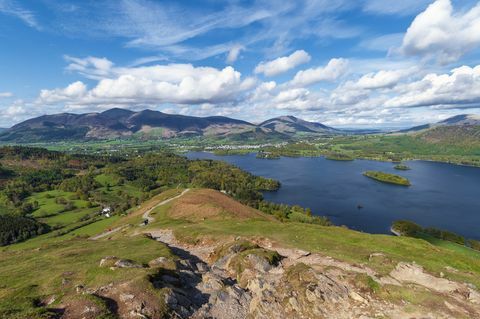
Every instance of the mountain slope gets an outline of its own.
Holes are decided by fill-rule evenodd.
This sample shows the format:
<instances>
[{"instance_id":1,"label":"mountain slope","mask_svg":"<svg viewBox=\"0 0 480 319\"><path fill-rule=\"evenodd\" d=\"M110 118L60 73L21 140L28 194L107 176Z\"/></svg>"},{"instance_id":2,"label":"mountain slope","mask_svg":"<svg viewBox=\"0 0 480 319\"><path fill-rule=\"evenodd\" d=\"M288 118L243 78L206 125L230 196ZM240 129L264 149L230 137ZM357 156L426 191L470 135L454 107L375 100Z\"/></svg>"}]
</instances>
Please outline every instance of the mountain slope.
<instances>
[{"instance_id":1,"label":"mountain slope","mask_svg":"<svg viewBox=\"0 0 480 319\"><path fill-rule=\"evenodd\" d=\"M259 126L263 128L269 129L273 131L286 134L305 133L338 133L339 131L337 130L319 123L311 122L306 121L292 116L283 116L270 119L261 123Z\"/></svg>"},{"instance_id":2,"label":"mountain slope","mask_svg":"<svg viewBox=\"0 0 480 319\"><path fill-rule=\"evenodd\" d=\"M20 123L0 134L0 140L7 141L27 142L67 140L102 139L125 137L136 135L146 138L155 137L171 137L191 135L227 135L233 133L244 133L255 129L255 125L244 121L217 116L203 118L180 115L171 115L156 111L148 110L137 112L116 108L100 113L74 114L66 113L40 116Z\"/></svg>"},{"instance_id":3,"label":"mountain slope","mask_svg":"<svg viewBox=\"0 0 480 319\"><path fill-rule=\"evenodd\" d=\"M280 140L288 139L298 133L307 134L336 134L342 132L319 123L308 122L289 115L268 120L258 125L244 121L221 116L199 117L162 113L158 111L146 110L136 112L118 108L114 108L100 113L73 114L67 113L45 115L22 122L0 133L0 141L17 142L44 142L70 140L109 139L113 138L132 137L146 139L166 138L191 136L227 137L231 140L236 141L273 139Z\"/></svg>"},{"instance_id":4,"label":"mountain slope","mask_svg":"<svg viewBox=\"0 0 480 319\"><path fill-rule=\"evenodd\" d=\"M480 147L480 115L474 115L462 114L441 121L437 123L418 126L400 132L411 134L429 143L440 144L438 143L457 145L459 146Z\"/></svg>"}]
</instances>

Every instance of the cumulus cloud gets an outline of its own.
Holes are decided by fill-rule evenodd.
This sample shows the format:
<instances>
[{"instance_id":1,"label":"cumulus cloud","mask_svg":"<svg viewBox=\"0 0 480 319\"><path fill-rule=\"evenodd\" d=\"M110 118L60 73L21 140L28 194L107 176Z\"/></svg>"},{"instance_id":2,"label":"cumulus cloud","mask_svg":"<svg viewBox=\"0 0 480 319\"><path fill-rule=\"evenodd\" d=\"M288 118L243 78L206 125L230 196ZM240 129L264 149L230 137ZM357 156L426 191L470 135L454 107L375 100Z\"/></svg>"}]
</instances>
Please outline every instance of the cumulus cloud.
<instances>
[{"instance_id":1,"label":"cumulus cloud","mask_svg":"<svg viewBox=\"0 0 480 319\"><path fill-rule=\"evenodd\" d=\"M348 69L348 60L340 58L335 58L330 60L326 66L324 67L313 68L301 71L296 74L291 83L296 86L306 86L320 82L325 81L333 81L337 79L346 73Z\"/></svg>"},{"instance_id":2,"label":"cumulus cloud","mask_svg":"<svg viewBox=\"0 0 480 319\"><path fill-rule=\"evenodd\" d=\"M429 57L435 57L440 63L444 64L458 60L461 56L480 45L480 2L469 10L464 12L454 12L451 1L449 0L438 0L433 3L423 12L416 17L406 32L401 49L406 55L417 55Z\"/></svg>"},{"instance_id":3,"label":"cumulus cloud","mask_svg":"<svg viewBox=\"0 0 480 319\"><path fill-rule=\"evenodd\" d=\"M474 67L464 66L454 69L448 74L428 74L420 80L402 85L396 88L396 96L386 102L384 106L391 107L418 107L422 106L453 107L473 107L478 108L480 101L480 64Z\"/></svg>"},{"instance_id":4,"label":"cumulus cloud","mask_svg":"<svg viewBox=\"0 0 480 319\"><path fill-rule=\"evenodd\" d=\"M350 82L346 85L347 87L365 89L376 89L392 87L396 85L400 80L416 71L416 68L409 68L411 69L389 70L381 70L377 72L365 74L359 80L355 82Z\"/></svg>"},{"instance_id":5,"label":"cumulus cloud","mask_svg":"<svg viewBox=\"0 0 480 319\"><path fill-rule=\"evenodd\" d=\"M85 84L81 81L77 81L67 86L66 88L60 89L59 88L51 90L41 90L40 94L39 99L42 103L51 104L65 101L69 101L83 98L87 92L87 88Z\"/></svg>"},{"instance_id":6,"label":"cumulus cloud","mask_svg":"<svg viewBox=\"0 0 480 319\"><path fill-rule=\"evenodd\" d=\"M271 61L266 62L262 62L255 68L254 72L257 74L261 73L268 77L277 75L293 69L302 64L309 62L311 58L309 54L303 50L298 50L290 55L285 57L281 57Z\"/></svg>"},{"instance_id":7,"label":"cumulus cloud","mask_svg":"<svg viewBox=\"0 0 480 319\"><path fill-rule=\"evenodd\" d=\"M73 62L68 66L68 70L74 70L90 78L95 79L104 75L92 89L88 90L85 84L79 81L71 84L65 88L59 88L51 90L41 90L37 103L52 104L62 102L68 105L128 104L157 104L166 103L191 104L230 102L236 100L241 93L254 87L256 81L252 78L241 79L241 73L229 66L221 70L210 67L195 67L190 64L174 64L132 67L116 67L108 60L88 57L90 58L84 59L69 58Z\"/></svg>"}]
</instances>

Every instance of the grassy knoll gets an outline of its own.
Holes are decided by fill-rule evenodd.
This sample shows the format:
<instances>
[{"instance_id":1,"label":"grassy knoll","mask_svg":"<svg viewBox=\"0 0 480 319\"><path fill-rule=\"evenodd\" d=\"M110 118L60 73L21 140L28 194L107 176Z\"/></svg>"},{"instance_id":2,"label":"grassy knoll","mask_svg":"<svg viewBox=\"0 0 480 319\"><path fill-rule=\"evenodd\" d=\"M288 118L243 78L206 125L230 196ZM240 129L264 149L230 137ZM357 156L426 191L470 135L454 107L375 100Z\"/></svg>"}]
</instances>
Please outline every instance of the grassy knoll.
<instances>
[{"instance_id":1,"label":"grassy knoll","mask_svg":"<svg viewBox=\"0 0 480 319\"><path fill-rule=\"evenodd\" d=\"M378 181L386 183L404 186L409 186L411 185L410 181L406 178L398 175L392 174L376 171L367 171L363 173L363 175Z\"/></svg>"}]
</instances>

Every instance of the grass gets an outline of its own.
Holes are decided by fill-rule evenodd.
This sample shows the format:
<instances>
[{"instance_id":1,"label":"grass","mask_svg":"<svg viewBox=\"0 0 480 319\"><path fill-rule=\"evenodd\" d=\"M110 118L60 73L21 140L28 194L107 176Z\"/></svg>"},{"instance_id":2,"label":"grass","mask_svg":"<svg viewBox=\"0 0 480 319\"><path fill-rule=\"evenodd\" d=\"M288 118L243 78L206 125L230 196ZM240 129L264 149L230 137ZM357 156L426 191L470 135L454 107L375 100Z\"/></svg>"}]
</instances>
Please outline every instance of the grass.
<instances>
[{"instance_id":1,"label":"grass","mask_svg":"<svg viewBox=\"0 0 480 319\"><path fill-rule=\"evenodd\" d=\"M142 236L121 239L92 241L87 239L75 238L56 243L43 244L33 249L12 249L15 245L2 249L0 256L0 316L8 311L10 318L16 313L18 315L33 312L35 300L54 294L58 296L73 294L76 285L80 284L92 287L98 287L113 282L119 282L126 279L142 278L148 275L150 270L146 269L122 269L115 271L105 268L99 267L99 262L104 256L114 255L121 258L131 259L142 264L161 256L172 258L171 252L165 245Z\"/></svg>"},{"instance_id":2,"label":"grass","mask_svg":"<svg viewBox=\"0 0 480 319\"><path fill-rule=\"evenodd\" d=\"M58 190L52 190L33 194L26 200L32 203L36 201L39 205L39 209L36 210L32 215L35 217L41 217L53 215L62 213L65 209L65 205L57 203L54 201L59 198L64 198L68 202L72 202L76 208L86 208L88 204L86 200L75 199L75 193L70 192L66 192Z\"/></svg>"},{"instance_id":3,"label":"grass","mask_svg":"<svg viewBox=\"0 0 480 319\"><path fill-rule=\"evenodd\" d=\"M410 181L406 178L398 175L376 171L367 171L362 174L365 176L381 182L398 185L405 186L409 186L411 185Z\"/></svg>"},{"instance_id":4,"label":"grass","mask_svg":"<svg viewBox=\"0 0 480 319\"><path fill-rule=\"evenodd\" d=\"M118 221L121 217L117 215L116 215L109 218L102 219L98 221L93 223L77 229L69 233L70 236L92 236L103 232L108 230L114 223Z\"/></svg>"},{"instance_id":5,"label":"grass","mask_svg":"<svg viewBox=\"0 0 480 319\"><path fill-rule=\"evenodd\" d=\"M100 259L109 255L131 259L139 263L144 263L161 256L174 258L166 246L143 236L134 236L140 229L146 232L153 229L164 228L172 229L179 240L192 243L208 240L221 243L237 237L250 238L267 238L284 246L315 252L357 265L370 267L382 275L388 274L400 261L415 262L437 277L442 271L446 278L462 282L469 282L480 288L480 253L459 245L430 238L424 239L367 234L335 226L330 227L294 222L282 222L255 215L235 216L243 210L228 208L219 196L201 197L211 191L193 190L176 200L153 210L154 221L145 227L135 227L141 220L144 212L164 200L180 194L181 189L173 189L158 195L131 211L129 215L104 219L72 231L66 235L55 237L50 234L39 236L25 242L5 247L0 250L0 318L7 309L20 314L27 314L35 310L34 301L53 294L60 296L72 294L76 284L98 287L107 283L146 277L152 269L124 269L113 271L98 266ZM205 213L205 205L201 198L208 198L210 207L221 206L223 214L228 212L228 218L192 218L184 214L178 214L178 204L191 203L187 212L192 216ZM118 233L110 239L94 241L83 238L102 232L106 229L130 224L134 225L124 234ZM362 281L367 289L378 294L384 293L384 287L380 287L372 278L364 277ZM254 247L246 247L273 262L278 257ZM372 253L383 253L386 258L369 258ZM239 271L245 267L243 260L238 260ZM409 298L396 290L399 298ZM453 267L456 271L449 270L446 266Z\"/></svg>"},{"instance_id":6,"label":"grass","mask_svg":"<svg viewBox=\"0 0 480 319\"><path fill-rule=\"evenodd\" d=\"M70 224L74 222L78 222L80 219L93 214L99 211L99 207L92 207L94 208L78 209L68 212L63 213L46 218L40 218L39 220L51 226L65 226Z\"/></svg>"},{"instance_id":7,"label":"grass","mask_svg":"<svg viewBox=\"0 0 480 319\"><path fill-rule=\"evenodd\" d=\"M169 214L170 207L166 205L155 211L155 221L145 229L166 228L173 229L177 237L185 242L194 243L200 242L202 238L209 238L214 241L220 241L239 236L246 237L265 237L287 246L320 253L344 261L355 264L365 264L382 274L388 274L400 261L415 262L423 266L430 272L436 274L444 272L447 278L469 282L480 288L480 253L470 249L461 247L442 241L429 242L422 239L384 235L368 234L334 226L329 227L302 223L265 220L255 218L238 220L190 220L173 218ZM369 259L370 254L379 252L385 254L389 261ZM451 273L445 269L447 265L460 271ZM196 214L196 207L191 207L191 214ZM184 200L190 195L186 193Z\"/></svg>"}]
</instances>

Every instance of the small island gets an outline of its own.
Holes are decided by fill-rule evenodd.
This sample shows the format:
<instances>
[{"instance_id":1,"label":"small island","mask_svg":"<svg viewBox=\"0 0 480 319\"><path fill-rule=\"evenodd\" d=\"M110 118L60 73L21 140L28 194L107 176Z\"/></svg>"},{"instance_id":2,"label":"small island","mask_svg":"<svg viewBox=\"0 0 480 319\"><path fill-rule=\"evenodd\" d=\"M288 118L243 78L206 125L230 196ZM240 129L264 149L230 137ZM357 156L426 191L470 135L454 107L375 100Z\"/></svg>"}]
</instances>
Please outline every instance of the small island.
<instances>
[{"instance_id":1,"label":"small island","mask_svg":"<svg viewBox=\"0 0 480 319\"><path fill-rule=\"evenodd\" d=\"M367 171L363 173L363 175L381 182L387 183L404 186L409 186L411 185L410 181L406 178L398 175L387 173L376 171Z\"/></svg>"},{"instance_id":2,"label":"small island","mask_svg":"<svg viewBox=\"0 0 480 319\"><path fill-rule=\"evenodd\" d=\"M404 170L404 171L412 169L408 166L403 164L398 164L393 167L397 170Z\"/></svg>"}]
</instances>

